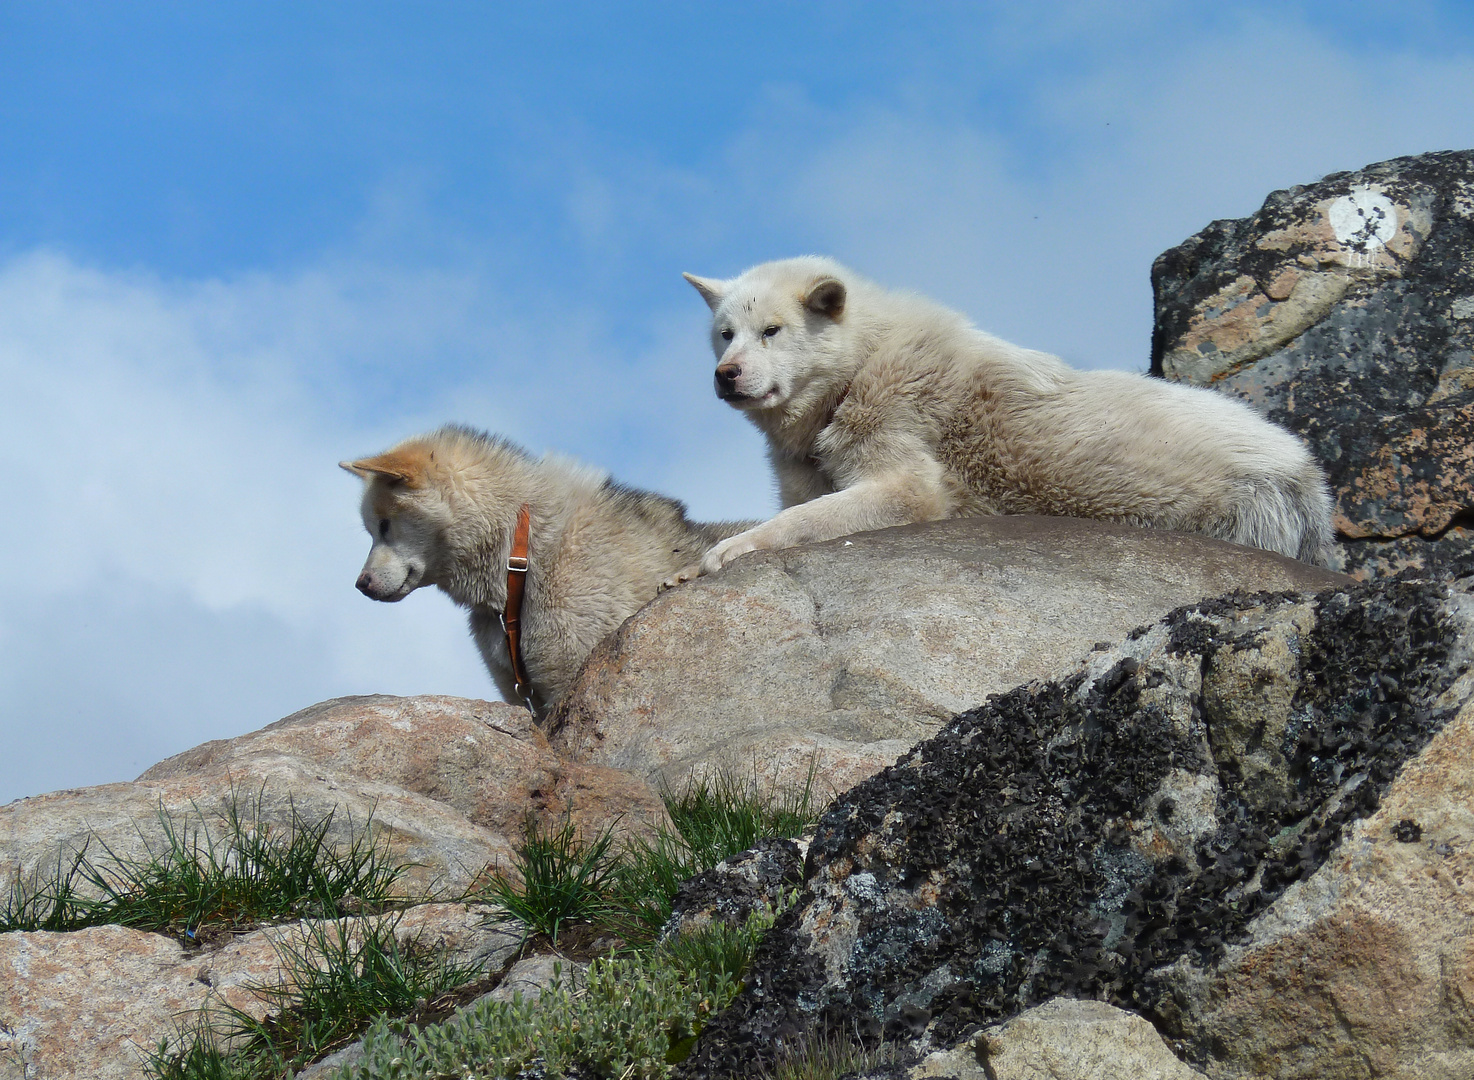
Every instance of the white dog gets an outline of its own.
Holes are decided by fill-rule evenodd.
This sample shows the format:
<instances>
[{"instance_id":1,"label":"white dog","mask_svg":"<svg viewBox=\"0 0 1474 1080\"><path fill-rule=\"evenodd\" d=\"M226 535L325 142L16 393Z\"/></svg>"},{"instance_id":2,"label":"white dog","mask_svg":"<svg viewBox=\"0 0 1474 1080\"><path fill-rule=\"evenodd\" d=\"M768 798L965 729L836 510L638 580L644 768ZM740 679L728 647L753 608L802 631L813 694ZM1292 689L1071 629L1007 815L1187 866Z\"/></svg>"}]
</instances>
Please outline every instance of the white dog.
<instances>
[{"instance_id":1,"label":"white dog","mask_svg":"<svg viewBox=\"0 0 1474 1080\"><path fill-rule=\"evenodd\" d=\"M667 576L750 523L695 524L687 520L682 503L614 483L603 473L554 456L535 459L508 442L463 427L451 426L402 442L384 454L340 464L366 480L361 515L374 542L356 586L371 599L393 602L424 586L436 585L470 613L471 631L502 697L511 703L521 699L540 716L565 692L587 655L600 640L653 597ZM521 694L502 618L508 607L509 590L521 589L520 619L519 658L528 681ZM514 538L523 504L528 507L526 549L514 556Z\"/></svg>"},{"instance_id":2,"label":"white dog","mask_svg":"<svg viewBox=\"0 0 1474 1080\"><path fill-rule=\"evenodd\" d=\"M1331 503L1323 472L1298 439L1238 401L1211 391L1118 371L1076 371L1051 355L1022 349L975 329L961 315L918 297L888 292L828 259L805 257L761 264L726 282L685 275L711 307L716 395L746 414L766 435L784 509L771 519L722 542L666 584L714 571L741 554L918 521L968 515L1040 514L1101 519L1147 527L1193 531L1324 565L1331 540Z\"/></svg>"}]
</instances>

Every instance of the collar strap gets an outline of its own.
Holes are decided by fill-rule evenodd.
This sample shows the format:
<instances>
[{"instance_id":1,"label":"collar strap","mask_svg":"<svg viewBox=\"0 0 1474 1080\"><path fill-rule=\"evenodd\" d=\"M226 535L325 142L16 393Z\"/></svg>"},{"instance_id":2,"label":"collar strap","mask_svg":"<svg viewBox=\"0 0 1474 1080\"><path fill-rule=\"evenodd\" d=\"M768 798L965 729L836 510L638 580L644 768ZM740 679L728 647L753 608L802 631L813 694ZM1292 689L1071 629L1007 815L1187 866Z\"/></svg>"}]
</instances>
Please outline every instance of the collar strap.
<instances>
[{"instance_id":1,"label":"collar strap","mask_svg":"<svg viewBox=\"0 0 1474 1080\"><path fill-rule=\"evenodd\" d=\"M502 622L517 693L532 709L531 685L521 655L520 615L529 567L528 555L530 527L530 504L524 503L520 507L507 565L507 596Z\"/></svg>"}]
</instances>

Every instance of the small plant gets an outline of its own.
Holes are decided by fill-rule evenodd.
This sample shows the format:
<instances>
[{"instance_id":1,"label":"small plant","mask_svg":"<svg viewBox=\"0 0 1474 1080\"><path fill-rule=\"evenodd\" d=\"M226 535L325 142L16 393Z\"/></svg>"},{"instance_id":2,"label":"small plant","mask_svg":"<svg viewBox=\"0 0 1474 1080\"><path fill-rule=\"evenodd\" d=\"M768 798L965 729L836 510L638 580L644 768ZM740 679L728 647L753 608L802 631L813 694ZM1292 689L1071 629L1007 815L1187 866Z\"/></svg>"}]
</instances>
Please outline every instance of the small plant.
<instances>
[{"instance_id":1,"label":"small plant","mask_svg":"<svg viewBox=\"0 0 1474 1080\"><path fill-rule=\"evenodd\" d=\"M154 1050L148 1053L144 1066L145 1075L156 1080L252 1080L264 1074L254 1062L241 1055L224 1050L204 1019L200 1017L193 1028L181 1032L178 1041L181 1049L171 1050L168 1040L162 1040Z\"/></svg>"},{"instance_id":2,"label":"small plant","mask_svg":"<svg viewBox=\"0 0 1474 1080\"><path fill-rule=\"evenodd\" d=\"M234 928L297 918L333 918L343 904L371 912L394 899L392 889L405 868L386 863L382 850L373 843L371 819L341 850L329 841L334 812L310 822L290 804L290 823L282 830L262 821L260 792L241 811L241 800L233 796L226 804L223 834L214 836L196 809L196 823L175 820L160 809L159 818L164 842L139 860L121 857L103 845L106 862L81 861L81 876L100 896L88 914L91 924L106 922L188 936L200 927Z\"/></svg>"},{"instance_id":3,"label":"small plant","mask_svg":"<svg viewBox=\"0 0 1474 1080\"><path fill-rule=\"evenodd\" d=\"M495 868L479 897L503 908L505 912L554 942L569 923L583 923L615 935L634 948L650 944L671 916L674 895L683 882L766 838L798 836L812 826L818 816L813 796L815 770L812 765L803 788L788 793L725 773L694 780L678 793L667 792L663 798L673 827L663 826L651 837L633 837L616 849L611 825L589 841L578 834L568 814L557 830L545 833L532 816L528 817L524 841L514 848L513 875Z\"/></svg>"},{"instance_id":4,"label":"small plant","mask_svg":"<svg viewBox=\"0 0 1474 1080\"><path fill-rule=\"evenodd\" d=\"M576 831L570 812L556 831L544 832L533 815L526 818L524 841L514 847L514 863L519 880L494 869L482 896L555 944L563 928L571 922L597 923L607 920L611 912L611 894L615 872L612 863L613 823L589 841Z\"/></svg>"},{"instance_id":5,"label":"small plant","mask_svg":"<svg viewBox=\"0 0 1474 1080\"><path fill-rule=\"evenodd\" d=\"M762 939L775 920L777 912L761 912L750 915L740 927L718 922L698 930L672 936L654 948L653 956L694 978L700 978L712 973L723 973L738 981L746 972Z\"/></svg>"},{"instance_id":6,"label":"small plant","mask_svg":"<svg viewBox=\"0 0 1474 1080\"><path fill-rule=\"evenodd\" d=\"M681 884L706 868L696 857L679 833L662 826L652 837L634 837L627 841L613 869L614 886L607 927L628 943L637 947L651 943L671 916L673 900Z\"/></svg>"},{"instance_id":7,"label":"small plant","mask_svg":"<svg viewBox=\"0 0 1474 1080\"><path fill-rule=\"evenodd\" d=\"M763 785L757 778L741 779L728 770L694 780L678 793L666 793L665 805L679 836L692 853L693 863L703 871L769 837L799 837L816 823L819 808L815 803L813 790L818 767L812 762L803 787L794 790L779 790L774 782Z\"/></svg>"},{"instance_id":8,"label":"small plant","mask_svg":"<svg viewBox=\"0 0 1474 1080\"><path fill-rule=\"evenodd\" d=\"M653 838L634 838L627 844L614 873L618 883L617 932L630 943L650 942L671 917L674 897L683 882L770 837L796 837L811 829L819 816L813 793L816 770L812 764L803 787L788 792L725 772L691 781L679 792L666 792L663 799L673 827L659 829Z\"/></svg>"},{"instance_id":9,"label":"small plant","mask_svg":"<svg viewBox=\"0 0 1474 1080\"><path fill-rule=\"evenodd\" d=\"M691 935L678 950L661 946L644 955L600 958L591 963L581 988L575 991L560 980L533 1002L516 995L511 1002L479 1001L449 1021L416 1031L388 1019L374 1024L365 1037L365 1059L341 1069L337 1080L396 1080L402 1078L512 1077L537 1063L548 1077L562 1077L572 1070L604 1080L660 1080L687 1055L708 1019L727 1005L741 988L740 977L773 916L754 914L742 928L713 928Z\"/></svg>"}]
</instances>

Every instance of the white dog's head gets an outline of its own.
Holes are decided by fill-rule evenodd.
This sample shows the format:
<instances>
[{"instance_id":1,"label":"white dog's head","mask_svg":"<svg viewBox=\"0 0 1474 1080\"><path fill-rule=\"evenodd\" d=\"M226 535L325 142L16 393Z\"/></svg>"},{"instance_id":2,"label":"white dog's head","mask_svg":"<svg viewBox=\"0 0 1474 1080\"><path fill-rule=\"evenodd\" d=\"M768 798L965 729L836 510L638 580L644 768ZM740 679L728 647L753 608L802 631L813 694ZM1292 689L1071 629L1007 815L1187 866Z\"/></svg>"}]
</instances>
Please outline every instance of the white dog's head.
<instances>
[{"instance_id":1,"label":"white dog's head","mask_svg":"<svg viewBox=\"0 0 1474 1080\"><path fill-rule=\"evenodd\" d=\"M803 257L761 264L728 281L684 275L706 301L713 313L711 340L718 362L715 373L716 395L738 409L751 411L783 408L812 390L829 391L829 383L844 379L843 363L850 273L830 260L817 257Z\"/></svg>"},{"instance_id":2,"label":"white dog's head","mask_svg":"<svg viewBox=\"0 0 1474 1080\"><path fill-rule=\"evenodd\" d=\"M393 602L426 585L438 584L443 535L452 522L452 511L442 485L435 482L433 451L427 446L412 441L376 457L340 463L341 467L366 480L361 510L366 528L373 540L371 550L356 583L358 589L374 600Z\"/></svg>"}]
</instances>

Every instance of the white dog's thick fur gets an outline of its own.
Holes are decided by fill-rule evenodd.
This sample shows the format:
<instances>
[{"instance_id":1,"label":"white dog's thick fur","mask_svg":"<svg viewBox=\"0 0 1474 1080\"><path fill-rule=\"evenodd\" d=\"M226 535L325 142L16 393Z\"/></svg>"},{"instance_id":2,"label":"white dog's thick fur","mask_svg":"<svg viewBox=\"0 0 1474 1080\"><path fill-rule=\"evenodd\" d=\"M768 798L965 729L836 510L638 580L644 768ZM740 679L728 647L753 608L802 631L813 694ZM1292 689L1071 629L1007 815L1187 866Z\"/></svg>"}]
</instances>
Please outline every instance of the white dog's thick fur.
<instances>
[{"instance_id":1,"label":"white dog's thick fur","mask_svg":"<svg viewBox=\"0 0 1474 1080\"><path fill-rule=\"evenodd\" d=\"M506 603L507 564L520 505L531 505L529 567L521 613L523 662L532 685L533 710L541 716L567 690L583 660L600 640L653 597L667 577L708 550L713 544L753 523L696 524L688 521L679 501L612 483L605 474L557 457L535 459L508 442L456 425L402 442L386 453L340 465L366 479L361 515L374 542L356 586L375 601L398 601L420 587L435 584L469 612L472 635L503 698L516 703L515 682L500 617Z\"/></svg>"},{"instance_id":2,"label":"white dog's thick fur","mask_svg":"<svg viewBox=\"0 0 1474 1080\"><path fill-rule=\"evenodd\" d=\"M1119 371L1077 371L1050 355L1017 347L973 328L961 315L919 297L888 292L827 258L805 257L761 264L728 281L687 277L711 307L717 395L745 413L766 434L784 508L775 517L720 543L669 583L715 570L744 552L823 540L854 532L953 516L1025 513L1093 518L1149 527L1193 531L1323 564L1331 541L1330 498L1323 473L1298 439L1242 403L1215 392Z\"/></svg>"}]
</instances>

